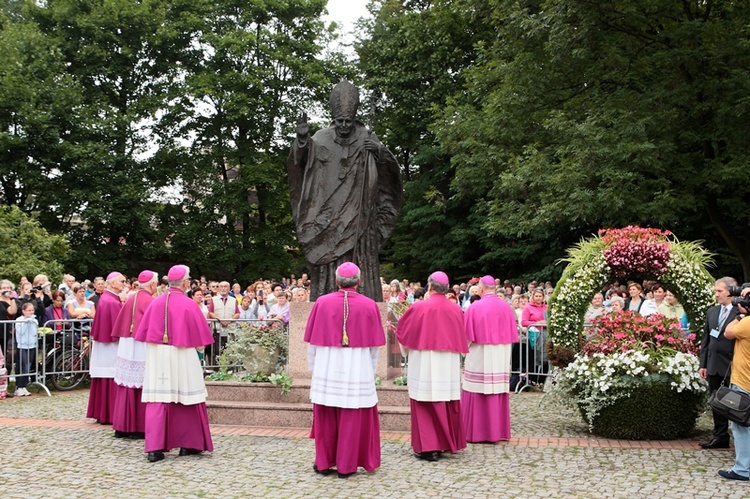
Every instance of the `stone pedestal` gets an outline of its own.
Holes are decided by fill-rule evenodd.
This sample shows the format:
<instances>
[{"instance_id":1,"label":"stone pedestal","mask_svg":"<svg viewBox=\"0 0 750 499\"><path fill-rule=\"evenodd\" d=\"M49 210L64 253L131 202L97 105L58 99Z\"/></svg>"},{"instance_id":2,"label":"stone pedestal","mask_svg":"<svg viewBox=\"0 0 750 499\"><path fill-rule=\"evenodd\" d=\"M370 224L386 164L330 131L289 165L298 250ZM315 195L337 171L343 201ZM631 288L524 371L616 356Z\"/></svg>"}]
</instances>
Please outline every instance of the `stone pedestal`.
<instances>
[{"instance_id":1,"label":"stone pedestal","mask_svg":"<svg viewBox=\"0 0 750 499\"><path fill-rule=\"evenodd\" d=\"M287 373L293 378L310 378L311 374L308 369L307 344L303 340L308 318L314 303L308 303L290 302L289 338L289 351ZM389 371L387 365L387 352L391 345L387 344L380 348L376 373L382 380L389 379ZM387 303L378 303L384 328L386 328L387 312Z\"/></svg>"}]
</instances>

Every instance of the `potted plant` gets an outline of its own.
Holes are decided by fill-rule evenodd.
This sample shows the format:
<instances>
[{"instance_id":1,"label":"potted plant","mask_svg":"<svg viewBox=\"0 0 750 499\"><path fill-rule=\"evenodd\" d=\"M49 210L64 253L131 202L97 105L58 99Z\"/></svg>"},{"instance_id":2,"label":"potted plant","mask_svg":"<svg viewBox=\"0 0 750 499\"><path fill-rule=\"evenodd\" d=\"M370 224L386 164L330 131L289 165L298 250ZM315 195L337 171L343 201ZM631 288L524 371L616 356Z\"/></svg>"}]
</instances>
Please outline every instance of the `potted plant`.
<instances>
[{"instance_id":1,"label":"potted plant","mask_svg":"<svg viewBox=\"0 0 750 499\"><path fill-rule=\"evenodd\" d=\"M288 355L288 335L285 330L283 322L279 321L260 321L251 323L245 322L237 324L235 334L228 341L224 351L228 365L243 365L246 371L252 373L261 373L265 375L276 373L283 367Z\"/></svg>"},{"instance_id":2,"label":"potted plant","mask_svg":"<svg viewBox=\"0 0 750 499\"><path fill-rule=\"evenodd\" d=\"M576 405L593 433L610 438L639 439L670 439L688 436L693 431L696 420L705 403L706 383L698 375L699 361L696 355L695 335L681 332L679 321L656 314L644 317L634 312L628 311L595 319L593 329L573 361L557 374L552 392Z\"/></svg>"}]
</instances>

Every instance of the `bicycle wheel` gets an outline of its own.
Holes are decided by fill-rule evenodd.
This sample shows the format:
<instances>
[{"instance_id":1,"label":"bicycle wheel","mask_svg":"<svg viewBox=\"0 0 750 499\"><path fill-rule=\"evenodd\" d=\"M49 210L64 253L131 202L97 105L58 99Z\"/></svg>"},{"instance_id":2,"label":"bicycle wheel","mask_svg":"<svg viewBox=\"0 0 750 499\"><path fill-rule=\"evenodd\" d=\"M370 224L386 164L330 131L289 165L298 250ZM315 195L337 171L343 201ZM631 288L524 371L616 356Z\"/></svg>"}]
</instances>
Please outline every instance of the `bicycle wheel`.
<instances>
[{"instance_id":1,"label":"bicycle wheel","mask_svg":"<svg viewBox=\"0 0 750 499\"><path fill-rule=\"evenodd\" d=\"M79 350L71 350L58 358L54 367L54 373L50 375L50 382L55 389L63 391L72 390L79 386L85 379L88 373L84 370L87 366L83 365L85 359L81 357Z\"/></svg>"}]
</instances>

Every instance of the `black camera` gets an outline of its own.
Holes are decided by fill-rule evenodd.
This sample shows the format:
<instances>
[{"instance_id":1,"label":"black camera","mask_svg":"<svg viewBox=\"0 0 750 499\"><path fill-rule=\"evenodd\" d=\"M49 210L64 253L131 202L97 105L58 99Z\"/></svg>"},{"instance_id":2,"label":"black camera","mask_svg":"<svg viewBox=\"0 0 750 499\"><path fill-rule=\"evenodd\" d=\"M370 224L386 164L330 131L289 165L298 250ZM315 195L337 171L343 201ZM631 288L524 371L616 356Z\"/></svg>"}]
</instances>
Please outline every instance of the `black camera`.
<instances>
[{"instance_id":1,"label":"black camera","mask_svg":"<svg viewBox=\"0 0 750 499\"><path fill-rule=\"evenodd\" d=\"M735 297L732 300L732 306L741 306L747 310L750 310L750 292L744 297L741 296L742 291L750 287L750 283L744 283L740 286L729 286L728 289L729 295Z\"/></svg>"},{"instance_id":2,"label":"black camera","mask_svg":"<svg viewBox=\"0 0 750 499\"><path fill-rule=\"evenodd\" d=\"M30 290L33 292L38 292L43 290L43 287L41 286L35 286Z\"/></svg>"}]
</instances>

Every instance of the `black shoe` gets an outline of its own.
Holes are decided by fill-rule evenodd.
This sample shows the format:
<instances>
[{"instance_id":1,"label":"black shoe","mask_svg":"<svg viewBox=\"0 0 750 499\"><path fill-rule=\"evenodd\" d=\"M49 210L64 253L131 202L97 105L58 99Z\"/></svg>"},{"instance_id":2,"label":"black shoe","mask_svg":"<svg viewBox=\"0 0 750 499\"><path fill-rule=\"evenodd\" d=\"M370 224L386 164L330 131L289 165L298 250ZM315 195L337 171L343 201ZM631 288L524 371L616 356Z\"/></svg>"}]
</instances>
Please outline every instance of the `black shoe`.
<instances>
[{"instance_id":1,"label":"black shoe","mask_svg":"<svg viewBox=\"0 0 750 499\"><path fill-rule=\"evenodd\" d=\"M719 469L718 474L724 478L733 480L746 481L750 480L750 478L742 476L736 473L732 470L720 470Z\"/></svg>"},{"instance_id":2,"label":"black shoe","mask_svg":"<svg viewBox=\"0 0 750 499\"><path fill-rule=\"evenodd\" d=\"M712 438L709 442L698 444L704 449L728 449L730 446L729 441L716 438Z\"/></svg>"},{"instance_id":3,"label":"black shoe","mask_svg":"<svg viewBox=\"0 0 750 499\"><path fill-rule=\"evenodd\" d=\"M436 462L439 458L439 452L435 451L437 452L429 452L413 453L415 454L413 455L419 459L431 462Z\"/></svg>"},{"instance_id":4,"label":"black shoe","mask_svg":"<svg viewBox=\"0 0 750 499\"><path fill-rule=\"evenodd\" d=\"M181 448L179 452L179 456L187 456L200 454L202 451L195 449L185 448Z\"/></svg>"},{"instance_id":5,"label":"black shoe","mask_svg":"<svg viewBox=\"0 0 750 499\"><path fill-rule=\"evenodd\" d=\"M355 474L357 472L347 473L340 473L339 471L338 476L338 478L345 479L346 479Z\"/></svg>"},{"instance_id":6,"label":"black shoe","mask_svg":"<svg viewBox=\"0 0 750 499\"><path fill-rule=\"evenodd\" d=\"M115 438L126 438L130 437L131 434L130 433L117 430L115 430L114 435Z\"/></svg>"},{"instance_id":7,"label":"black shoe","mask_svg":"<svg viewBox=\"0 0 750 499\"><path fill-rule=\"evenodd\" d=\"M152 462L157 462L162 460L165 459L165 454L162 452L149 452L148 455L148 461L154 463Z\"/></svg>"},{"instance_id":8,"label":"black shoe","mask_svg":"<svg viewBox=\"0 0 750 499\"><path fill-rule=\"evenodd\" d=\"M142 432L133 432L128 435L128 438L136 440L140 440L145 439L145 434Z\"/></svg>"},{"instance_id":9,"label":"black shoe","mask_svg":"<svg viewBox=\"0 0 750 499\"><path fill-rule=\"evenodd\" d=\"M313 467L314 471L319 474L324 475L329 475L335 472L335 470L331 468L326 469L322 470L318 469L317 465L314 464Z\"/></svg>"}]
</instances>

